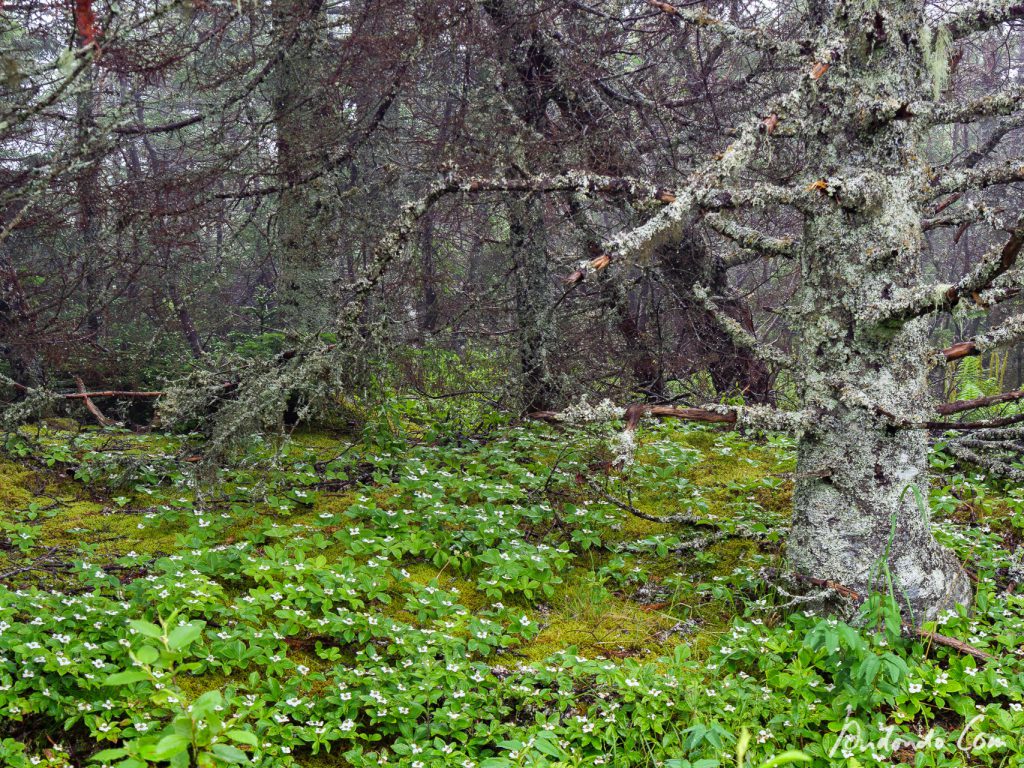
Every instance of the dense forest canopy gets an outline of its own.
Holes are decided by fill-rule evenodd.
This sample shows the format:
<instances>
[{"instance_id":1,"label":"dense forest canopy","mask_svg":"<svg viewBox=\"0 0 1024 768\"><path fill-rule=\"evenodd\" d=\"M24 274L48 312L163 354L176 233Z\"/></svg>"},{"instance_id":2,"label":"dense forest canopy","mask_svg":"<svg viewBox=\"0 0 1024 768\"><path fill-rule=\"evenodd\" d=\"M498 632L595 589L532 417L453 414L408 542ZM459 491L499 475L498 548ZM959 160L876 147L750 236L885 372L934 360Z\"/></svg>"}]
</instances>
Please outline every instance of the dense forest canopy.
<instances>
[{"instance_id":1,"label":"dense forest canopy","mask_svg":"<svg viewBox=\"0 0 1024 768\"><path fill-rule=\"evenodd\" d=\"M668 554L594 533L613 518L572 528L565 504L658 525L689 525L676 558L744 538L776 558L760 574L784 607L887 621L892 643L927 638L981 660L976 644L934 633L934 622L990 606L989 565L1014 586L1016 532L982 566L963 553L970 533L949 534L935 514L946 514L950 473L1012 508L1024 486L1024 5L1011 1L783 0L781 2L661 2L660 0L7 0L0 3L0 420L10 458L65 465L84 487L126 488L122 509L141 509L140 495L184 489L180 548L194 553L224 548L249 535L263 558L274 535L231 518L247 506L288 512L311 504L330 526L384 509L387 488L429 499L454 473L476 478L445 492L494 514L494 505L536 503L501 536L448 542L452 521L396 547L415 558L430 548L457 547L432 563L467 575L503 568L503 549L544 565L542 571L478 577L489 599L508 597L505 578L530 610L591 549ZM728 457L733 440L788 484L780 504L769 473L763 517L739 515L723 528L681 507L701 464L689 452ZM176 752L145 741L108 758L127 768L168 760L175 766L266 760L292 764L245 729L230 752L192 740ZM45 479L24 498L12 492L9 586L56 566L35 548ZM146 668L181 664L203 631L164 615L129 618L138 633L163 643ZM336 736L381 733L386 753L416 766L409 734L347 712ZM400 555L356 535L330 551L357 570ZM374 632L326 645L300 622L279 631L333 663ZM491 741L459 741L467 765L545 765L513 760ZM344 513L319 507L299 487L381 495L361 496ZM203 576L247 584L260 576L210 553ZM154 459L105 468L105 436ZM591 765L600 750L541 749L556 765ZM119 562L128 589L170 550L148 549L146 562ZM654 510L644 511L614 485L635 482ZM323 433L352 439L332 456L313 443ZM370 603L388 590L365 573L355 578ZM469 484L495 481L521 490L470 495ZM688 757L648 753L650 764L690 767ZM433 486L401 486L441 472Z\"/></svg>"}]
</instances>

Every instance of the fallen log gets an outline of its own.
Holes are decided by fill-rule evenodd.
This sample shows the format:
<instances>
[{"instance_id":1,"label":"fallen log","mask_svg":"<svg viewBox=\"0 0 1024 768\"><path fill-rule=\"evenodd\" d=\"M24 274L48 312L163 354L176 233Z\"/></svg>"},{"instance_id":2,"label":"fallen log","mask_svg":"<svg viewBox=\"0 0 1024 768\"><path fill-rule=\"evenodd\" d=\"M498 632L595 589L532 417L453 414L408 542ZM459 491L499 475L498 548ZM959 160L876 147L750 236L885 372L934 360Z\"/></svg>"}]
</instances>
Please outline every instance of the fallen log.
<instances>
[{"instance_id":1,"label":"fallen log","mask_svg":"<svg viewBox=\"0 0 1024 768\"><path fill-rule=\"evenodd\" d=\"M684 420L714 423L735 423L738 415L734 412L724 412L702 408L634 404L626 407L622 417L626 425L626 430L633 431L644 416L651 416L661 418L676 418ZM553 423L563 423L562 413L554 411L538 411L527 414L528 418Z\"/></svg>"},{"instance_id":2,"label":"fallen log","mask_svg":"<svg viewBox=\"0 0 1024 768\"><path fill-rule=\"evenodd\" d=\"M84 391L84 385L75 393L52 393L55 397L63 399L78 399L87 400L100 397L111 397L129 399L144 399L164 396L167 392L161 391L132 391L118 390ZM10 381L10 386L19 391L27 393L34 389L21 383ZM79 377L75 377L78 382Z\"/></svg>"}]
</instances>

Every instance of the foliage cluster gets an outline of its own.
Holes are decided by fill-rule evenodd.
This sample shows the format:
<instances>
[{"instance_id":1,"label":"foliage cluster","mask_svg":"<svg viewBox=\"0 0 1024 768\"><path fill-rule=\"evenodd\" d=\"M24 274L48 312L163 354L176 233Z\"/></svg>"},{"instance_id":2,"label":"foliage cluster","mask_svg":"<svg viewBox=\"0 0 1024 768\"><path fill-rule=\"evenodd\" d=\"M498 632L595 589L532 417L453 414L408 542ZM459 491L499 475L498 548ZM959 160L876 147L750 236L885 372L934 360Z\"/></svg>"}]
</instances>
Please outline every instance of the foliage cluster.
<instances>
[{"instance_id":1,"label":"foliage cluster","mask_svg":"<svg viewBox=\"0 0 1024 768\"><path fill-rule=\"evenodd\" d=\"M200 484L187 437L107 431L24 430L7 438L7 453L35 469L4 514L4 586L0 594L0 758L6 766L371 766L658 766L688 768L791 761L872 766L910 759L923 766L1004 765L1024 753L1024 603L1006 589L1024 574L1012 551L1024 525L1024 496L977 475L958 473L940 451L932 459L940 479L931 493L939 536L970 562L979 576L976 610L945 617L940 631L993 655L988 663L903 633L892 601L875 595L849 625L800 610L765 584L766 569L780 566L794 448L787 438L753 438L696 426L655 426L643 432L635 466L623 475L607 469L608 435L601 426L578 431L570 441L546 428L496 424L474 436L432 430L414 409L371 422L353 444L322 434L299 434L287 445L256 439L210 484ZM97 501L91 513L69 514L82 493ZM716 543L698 551L685 547L710 531ZM648 517L675 516L662 524L628 513L629 506Z\"/></svg>"}]
</instances>

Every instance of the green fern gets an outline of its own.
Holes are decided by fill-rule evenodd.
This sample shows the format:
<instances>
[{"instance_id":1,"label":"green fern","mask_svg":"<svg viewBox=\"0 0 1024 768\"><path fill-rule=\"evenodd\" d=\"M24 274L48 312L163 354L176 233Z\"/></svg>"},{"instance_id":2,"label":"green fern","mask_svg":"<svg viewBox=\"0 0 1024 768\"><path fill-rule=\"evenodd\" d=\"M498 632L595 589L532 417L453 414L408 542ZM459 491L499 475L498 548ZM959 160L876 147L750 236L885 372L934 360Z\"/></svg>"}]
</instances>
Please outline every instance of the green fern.
<instances>
[{"instance_id":1,"label":"green fern","mask_svg":"<svg viewBox=\"0 0 1024 768\"><path fill-rule=\"evenodd\" d=\"M953 388L951 394L953 400L971 399L985 395L985 389L986 379L980 358L970 357L962 360L957 366L953 375Z\"/></svg>"},{"instance_id":2,"label":"green fern","mask_svg":"<svg viewBox=\"0 0 1024 768\"><path fill-rule=\"evenodd\" d=\"M998 394L1003 391L1009 357L993 351L986 360L982 357L966 357L948 370L946 385L948 402L971 399ZM984 416L987 411L978 411L972 414L976 417Z\"/></svg>"}]
</instances>

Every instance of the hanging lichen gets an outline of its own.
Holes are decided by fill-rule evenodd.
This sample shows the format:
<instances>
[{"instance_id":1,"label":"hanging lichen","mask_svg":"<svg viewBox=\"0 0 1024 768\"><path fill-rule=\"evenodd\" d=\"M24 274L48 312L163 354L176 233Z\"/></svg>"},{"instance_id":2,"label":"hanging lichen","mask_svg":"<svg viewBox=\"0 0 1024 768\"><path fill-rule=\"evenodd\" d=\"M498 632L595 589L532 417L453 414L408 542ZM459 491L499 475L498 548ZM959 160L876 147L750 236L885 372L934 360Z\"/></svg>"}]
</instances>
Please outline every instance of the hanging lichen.
<instances>
[{"instance_id":1,"label":"hanging lichen","mask_svg":"<svg viewBox=\"0 0 1024 768\"><path fill-rule=\"evenodd\" d=\"M924 25L921 30L920 41L924 66L932 86L932 97L938 99L948 82L950 74L949 57L949 49L952 42L952 37L948 29L944 26L939 26L934 35L931 27Z\"/></svg>"}]
</instances>

